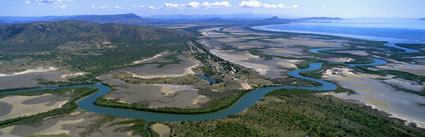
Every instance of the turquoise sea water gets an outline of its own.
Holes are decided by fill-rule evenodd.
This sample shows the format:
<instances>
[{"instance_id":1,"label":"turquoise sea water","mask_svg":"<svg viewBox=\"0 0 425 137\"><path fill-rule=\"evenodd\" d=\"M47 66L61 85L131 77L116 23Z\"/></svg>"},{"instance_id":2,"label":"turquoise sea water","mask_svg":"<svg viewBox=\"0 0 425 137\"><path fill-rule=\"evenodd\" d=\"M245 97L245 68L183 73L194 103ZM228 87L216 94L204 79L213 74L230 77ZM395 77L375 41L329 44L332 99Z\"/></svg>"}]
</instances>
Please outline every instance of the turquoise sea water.
<instances>
[{"instance_id":1,"label":"turquoise sea water","mask_svg":"<svg viewBox=\"0 0 425 137\"><path fill-rule=\"evenodd\" d=\"M355 38L360 38L372 40L379 40L399 42L418 43L425 43L425 21L409 19L346 19L348 20L334 21L312 21L301 23L297 23L276 25L260 26L268 29L286 31L297 32L301 32L333 35L354 37Z\"/></svg>"},{"instance_id":2,"label":"turquoise sea water","mask_svg":"<svg viewBox=\"0 0 425 137\"><path fill-rule=\"evenodd\" d=\"M425 44L425 21L421 20L407 19L345 19L347 20L333 21L313 21L297 23L285 24L274 25L260 26L252 27L255 29L273 31L291 32L300 33L305 33L318 34L339 36L346 37L380 41L384 41L388 42L386 46L397 48L409 53L416 52L419 51L401 47L396 45L396 43L416 43Z\"/></svg>"}]
</instances>

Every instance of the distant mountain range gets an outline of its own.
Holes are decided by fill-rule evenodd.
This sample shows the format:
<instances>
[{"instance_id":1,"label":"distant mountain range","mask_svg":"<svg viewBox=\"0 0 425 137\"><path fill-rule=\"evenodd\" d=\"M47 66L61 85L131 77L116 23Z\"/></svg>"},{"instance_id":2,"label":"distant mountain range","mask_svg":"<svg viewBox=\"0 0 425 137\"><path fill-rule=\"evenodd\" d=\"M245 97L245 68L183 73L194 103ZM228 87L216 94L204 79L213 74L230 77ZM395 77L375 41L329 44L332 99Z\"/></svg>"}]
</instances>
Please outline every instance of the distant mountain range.
<instances>
[{"instance_id":1,"label":"distant mountain range","mask_svg":"<svg viewBox=\"0 0 425 137\"><path fill-rule=\"evenodd\" d=\"M425 20L425 18L421 18L418 20Z\"/></svg>"},{"instance_id":2,"label":"distant mountain range","mask_svg":"<svg viewBox=\"0 0 425 137\"><path fill-rule=\"evenodd\" d=\"M65 16L54 16L32 17L0 17L0 23L7 23L12 24L23 23L44 22L53 22L69 20L74 21L84 21L103 24L106 23L128 24L145 24L159 22L159 20L155 19L141 18L143 17L138 16L135 14L129 13L131 14L127 14L105 15L87 15Z\"/></svg>"},{"instance_id":3,"label":"distant mountain range","mask_svg":"<svg viewBox=\"0 0 425 137\"><path fill-rule=\"evenodd\" d=\"M146 18L162 19L167 20L202 20L215 18L219 18L225 20L237 20L246 19L255 20L253 19L259 20L264 19L270 17L270 16L261 15L245 14L230 14L228 15L162 15L150 16L146 16Z\"/></svg>"},{"instance_id":4,"label":"distant mountain range","mask_svg":"<svg viewBox=\"0 0 425 137\"><path fill-rule=\"evenodd\" d=\"M132 13L127 14L105 15L86 15L64 16L54 16L32 17L0 17L0 24L18 24L40 22L46 22L69 21L82 21L102 24L109 23L122 24L145 25L171 24L205 22L209 23L213 22L226 23L233 23L237 22L245 24L269 24L286 23L290 21L297 21L320 20L342 20L342 18L334 17L320 17L298 18L280 18L275 16L268 19L266 16L260 16L247 14L233 15L207 15L203 16L197 15L171 15L153 16L141 17Z\"/></svg>"}]
</instances>

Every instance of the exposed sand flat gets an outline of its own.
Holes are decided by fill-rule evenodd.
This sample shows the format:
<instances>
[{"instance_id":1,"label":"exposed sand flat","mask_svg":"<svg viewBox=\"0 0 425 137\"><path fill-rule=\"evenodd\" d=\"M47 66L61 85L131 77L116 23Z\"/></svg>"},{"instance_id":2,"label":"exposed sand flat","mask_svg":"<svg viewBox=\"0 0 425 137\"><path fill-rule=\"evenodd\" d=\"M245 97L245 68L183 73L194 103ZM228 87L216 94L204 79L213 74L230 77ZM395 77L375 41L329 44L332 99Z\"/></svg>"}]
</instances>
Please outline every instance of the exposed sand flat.
<instances>
[{"instance_id":1,"label":"exposed sand flat","mask_svg":"<svg viewBox=\"0 0 425 137\"><path fill-rule=\"evenodd\" d=\"M376 78L384 79L388 79L392 77L386 77L375 75L359 73L353 73L351 68L333 68L325 71L323 78L329 80L336 82L345 88L351 89L357 93L355 94L341 93L335 94L331 94L340 98L357 100L367 105L374 107L379 110L383 111L389 114L393 117L416 123L420 127L425 128L425 107L418 104L425 104L425 99L421 96L414 94L409 93L402 91L398 91L391 86L385 83L385 80L379 80Z\"/></svg>"},{"instance_id":2,"label":"exposed sand flat","mask_svg":"<svg viewBox=\"0 0 425 137\"><path fill-rule=\"evenodd\" d=\"M53 67L49 67L47 68L41 68L31 69L19 72L15 72L11 74L0 74L0 77L8 77L13 76L26 74L31 73L37 73L53 71L57 70L58 68Z\"/></svg>"},{"instance_id":3,"label":"exposed sand flat","mask_svg":"<svg viewBox=\"0 0 425 137\"><path fill-rule=\"evenodd\" d=\"M133 67L121 69L118 71L122 72L126 72L130 73L134 77L146 79L156 78L173 77L179 77L191 74L195 74L195 72L191 69L193 69L200 66L200 62L198 60L191 58L187 58L180 56L178 57L182 60L184 60L178 64L172 64L166 65L162 67L157 67L160 65L156 64L150 64L139 67Z\"/></svg>"},{"instance_id":4,"label":"exposed sand flat","mask_svg":"<svg viewBox=\"0 0 425 137\"><path fill-rule=\"evenodd\" d=\"M413 74L425 76L425 65L409 64L409 63L394 61L396 60L390 60L395 63L389 63L385 65L380 66L376 66L381 69L397 70L405 72L408 72Z\"/></svg>"},{"instance_id":5,"label":"exposed sand flat","mask_svg":"<svg viewBox=\"0 0 425 137\"><path fill-rule=\"evenodd\" d=\"M202 29L198 32L202 32L200 33L205 37L212 37L216 38L221 37L231 37L233 36L229 35L222 33L220 33L215 31L220 31L221 28L220 27L217 27L213 28Z\"/></svg>"},{"instance_id":6,"label":"exposed sand flat","mask_svg":"<svg viewBox=\"0 0 425 137\"><path fill-rule=\"evenodd\" d=\"M231 33L232 35L243 36L253 36L251 35L260 36L270 36L274 34L261 33L257 33L247 32L240 32L238 33Z\"/></svg>"},{"instance_id":7,"label":"exposed sand flat","mask_svg":"<svg viewBox=\"0 0 425 137\"><path fill-rule=\"evenodd\" d=\"M198 94L196 89L192 89L194 88L188 90L186 86L180 89L176 88L169 88L172 86L176 87L174 86L176 85L166 85L164 84L159 86L163 87L165 87L161 89L161 93L172 92L174 96L165 96L155 101L151 101L150 105L148 106L153 108L164 107L169 107L190 108L195 108L200 107L200 105L205 103L209 101L210 100L207 96Z\"/></svg>"},{"instance_id":8,"label":"exposed sand flat","mask_svg":"<svg viewBox=\"0 0 425 137\"><path fill-rule=\"evenodd\" d=\"M260 57L256 56L253 55L247 52L243 52L225 51L218 50L212 49L214 50L210 50L211 53L223 59L239 65L244 66L244 67L253 69L262 75L266 75L268 70L270 70L269 66L268 66L261 64L257 64L249 62L247 62L248 60L253 59L261 59Z\"/></svg>"},{"instance_id":9,"label":"exposed sand flat","mask_svg":"<svg viewBox=\"0 0 425 137\"><path fill-rule=\"evenodd\" d=\"M195 105L198 104L203 104L209 101L210 100L207 96L203 95L201 95L197 96L195 99L194 98L192 103Z\"/></svg>"},{"instance_id":10,"label":"exposed sand flat","mask_svg":"<svg viewBox=\"0 0 425 137\"><path fill-rule=\"evenodd\" d=\"M235 47L238 49L245 49L258 48L263 48L263 46L247 45L240 45Z\"/></svg>"},{"instance_id":11,"label":"exposed sand flat","mask_svg":"<svg viewBox=\"0 0 425 137\"><path fill-rule=\"evenodd\" d=\"M329 42L321 40L312 39L308 38L292 38L288 39L284 38L279 38L275 39L263 39L272 42L278 43L280 44L275 46L283 47L301 45L311 47L343 47L343 44L334 42Z\"/></svg>"},{"instance_id":12,"label":"exposed sand flat","mask_svg":"<svg viewBox=\"0 0 425 137\"><path fill-rule=\"evenodd\" d=\"M253 89L253 88L248 81L242 81L241 83L240 81L241 89L242 90L246 90Z\"/></svg>"},{"instance_id":13,"label":"exposed sand flat","mask_svg":"<svg viewBox=\"0 0 425 137\"><path fill-rule=\"evenodd\" d=\"M127 119L119 118L118 118L112 121L107 124L106 124L99 128L100 129L89 136L92 137L128 137L132 136L132 132L131 131L127 132L121 132L119 129L128 127L132 125L131 123L130 125L126 124L110 126L110 123L114 123L122 121Z\"/></svg>"},{"instance_id":14,"label":"exposed sand flat","mask_svg":"<svg viewBox=\"0 0 425 137\"><path fill-rule=\"evenodd\" d=\"M420 59L425 59L425 56L417 56L413 57L409 57L411 58Z\"/></svg>"},{"instance_id":15,"label":"exposed sand flat","mask_svg":"<svg viewBox=\"0 0 425 137\"><path fill-rule=\"evenodd\" d=\"M246 51L234 51L230 50L226 51L213 49L209 51L215 55L223 59L231 62L254 70L260 74L263 75L273 78L275 78L282 77L282 73L284 73L288 71L285 69L292 69L297 68L295 64L296 64L301 61L299 60L292 60L275 58L271 60L265 60L257 56L253 55Z\"/></svg>"},{"instance_id":16,"label":"exposed sand flat","mask_svg":"<svg viewBox=\"0 0 425 137\"><path fill-rule=\"evenodd\" d=\"M157 59L167 54L168 53L162 53L158 54L152 57L140 60L135 61L131 64L139 64L149 62L153 60Z\"/></svg>"},{"instance_id":17,"label":"exposed sand flat","mask_svg":"<svg viewBox=\"0 0 425 137\"><path fill-rule=\"evenodd\" d=\"M0 135L0 136L15 137L19 137L33 135L49 135L62 134L66 134L73 137L80 137L82 132L86 131L88 125L92 124L104 116L95 113L89 112L82 112L84 113L79 113L75 115L67 115L63 117L52 118L42 121L40 125L24 125L12 126L1 129L0 130L3 134ZM92 137L125 137L132 136L127 132L121 132L117 129L128 126L126 125L108 126L112 123L121 121L126 119L118 118L113 121L109 122L98 128L99 129L92 132L89 136Z\"/></svg>"},{"instance_id":18,"label":"exposed sand flat","mask_svg":"<svg viewBox=\"0 0 425 137\"><path fill-rule=\"evenodd\" d=\"M41 86L39 83L39 79L42 79L50 81L61 81L65 79L61 77L66 73L59 72L54 71L50 72L34 72L17 75L0 77L0 89L10 89L15 88L34 87Z\"/></svg>"},{"instance_id":19,"label":"exposed sand flat","mask_svg":"<svg viewBox=\"0 0 425 137\"><path fill-rule=\"evenodd\" d=\"M270 55L282 56L286 56L295 57L305 55L305 54L302 49L298 48L268 48L266 49L262 49L263 53Z\"/></svg>"},{"instance_id":20,"label":"exposed sand flat","mask_svg":"<svg viewBox=\"0 0 425 137\"><path fill-rule=\"evenodd\" d=\"M159 134L160 137L169 137L171 133L171 132L170 128L166 125L160 123L156 123L151 126L151 127L155 132Z\"/></svg>"},{"instance_id":21,"label":"exposed sand flat","mask_svg":"<svg viewBox=\"0 0 425 137\"><path fill-rule=\"evenodd\" d=\"M192 86L182 85L178 85L162 84L151 84L149 85L153 85L161 87L161 94L165 96L175 96L178 91L196 91L196 89Z\"/></svg>"},{"instance_id":22,"label":"exposed sand flat","mask_svg":"<svg viewBox=\"0 0 425 137\"><path fill-rule=\"evenodd\" d=\"M385 83L396 86L402 88L416 91L421 92L422 92L423 89L424 91L425 85L418 84L411 81L398 78L394 78L390 79L384 80Z\"/></svg>"},{"instance_id":23,"label":"exposed sand flat","mask_svg":"<svg viewBox=\"0 0 425 137\"><path fill-rule=\"evenodd\" d=\"M198 94L198 89L196 89L192 86L181 85L161 84L134 84L126 83L120 80L111 78L112 74L104 74L99 77L99 79L106 83L113 85L115 90L112 91L105 96L106 99L117 99L121 102L128 103L143 103L151 107L172 107L189 108L200 107L201 104L205 103L210 100L208 98Z\"/></svg>"},{"instance_id":24,"label":"exposed sand flat","mask_svg":"<svg viewBox=\"0 0 425 137\"><path fill-rule=\"evenodd\" d=\"M274 44L267 44L263 42L256 40L250 40L252 41L240 42L230 43L226 43L226 45L231 45L229 46L236 47L242 49L257 48L261 48L272 47L270 46ZM240 48L240 47L244 47L245 48Z\"/></svg>"},{"instance_id":25,"label":"exposed sand flat","mask_svg":"<svg viewBox=\"0 0 425 137\"><path fill-rule=\"evenodd\" d=\"M268 38L266 37L237 37L239 38L231 37L227 37L225 38L221 38L217 39L217 41L225 43L228 43L241 42L248 40L264 39Z\"/></svg>"},{"instance_id":26,"label":"exposed sand flat","mask_svg":"<svg viewBox=\"0 0 425 137\"><path fill-rule=\"evenodd\" d=\"M43 86L39 84L39 80L56 81L63 81L71 77L80 76L86 74L82 72L74 73L69 73L69 74L62 72L58 71L58 68L50 67L48 68L43 68L31 69L20 72L18 72L7 74L0 74L0 89L6 89L19 88L32 87Z\"/></svg>"},{"instance_id":27,"label":"exposed sand flat","mask_svg":"<svg viewBox=\"0 0 425 137\"><path fill-rule=\"evenodd\" d=\"M354 61L354 59L346 57L338 57L334 58L327 58L326 60L330 61L331 62L335 62L342 63Z\"/></svg>"},{"instance_id":28,"label":"exposed sand flat","mask_svg":"<svg viewBox=\"0 0 425 137\"><path fill-rule=\"evenodd\" d=\"M86 74L85 72L79 72L75 73L65 74L61 75L62 80L63 79L65 79L73 77L82 76Z\"/></svg>"},{"instance_id":29,"label":"exposed sand flat","mask_svg":"<svg viewBox=\"0 0 425 137\"><path fill-rule=\"evenodd\" d=\"M365 51L357 50L345 50L343 51L337 51L334 53L345 53L355 55L363 56L367 56L370 54Z\"/></svg>"},{"instance_id":30,"label":"exposed sand flat","mask_svg":"<svg viewBox=\"0 0 425 137\"><path fill-rule=\"evenodd\" d=\"M245 32L247 31L238 27L231 27L223 29L224 32L236 33L240 33Z\"/></svg>"},{"instance_id":31,"label":"exposed sand flat","mask_svg":"<svg viewBox=\"0 0 425 137\"><path fill-rule=\"evenodd\" d=\"M8 96L0 99L0 102L10 104L12 107L10 111L10 112L5 115L0 116L0 120L4 120L23 116L27 116L35 114L42 112L46 112L53 109L58 108L59 108L69 100L64 98L58 97L57 95L47 94L43 94L45 95L35 96Z\"/></svg>"}]
</instances>

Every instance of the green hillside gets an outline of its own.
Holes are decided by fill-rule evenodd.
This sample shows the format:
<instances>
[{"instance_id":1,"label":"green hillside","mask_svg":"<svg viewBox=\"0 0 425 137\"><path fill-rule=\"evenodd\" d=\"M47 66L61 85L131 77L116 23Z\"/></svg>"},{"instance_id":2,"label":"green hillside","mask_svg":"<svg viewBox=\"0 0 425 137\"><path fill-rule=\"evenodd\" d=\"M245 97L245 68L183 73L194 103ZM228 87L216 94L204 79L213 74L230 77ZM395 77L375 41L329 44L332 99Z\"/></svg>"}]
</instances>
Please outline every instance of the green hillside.
<instances>
[{"instance_id":1,"label":"green hillside","mask_svg":"<svg viewBox=\"0 0 425 137\"><path fill-rule=\"evenodd\" d=\"M22 24L0 25L0 60L5 66L28 65L53 65L69 68L73 70L100 73L145 57L149 57L166 50L182 50L187 49L186 41L193 39L193 35L187 31L130 25L116 24L100 24L72 21L63 21L61 22Z\"/></svg>"}]
</instances>

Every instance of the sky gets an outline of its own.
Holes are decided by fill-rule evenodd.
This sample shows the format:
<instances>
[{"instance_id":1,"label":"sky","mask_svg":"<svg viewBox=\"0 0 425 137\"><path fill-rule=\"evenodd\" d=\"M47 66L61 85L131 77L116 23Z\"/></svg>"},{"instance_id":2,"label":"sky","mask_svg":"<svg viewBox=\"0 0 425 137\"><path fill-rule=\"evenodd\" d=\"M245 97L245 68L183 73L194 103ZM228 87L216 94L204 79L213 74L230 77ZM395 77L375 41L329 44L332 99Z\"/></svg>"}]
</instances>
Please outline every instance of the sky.
<instances>
[{"instance_id":1,"label":"sky","mask_svg":"<svg viewBox=\"0 0 425 137\"><path fill-rule=\"evenodd\" d=\"M351 18L420 18L425 17L425 0L0 0L0 16L44 16L77 15L95 15L134 13L140 16L165 15L199 15L248 14L287 17L306 17L321 16Z\"/></svg>"}]
</instances>

